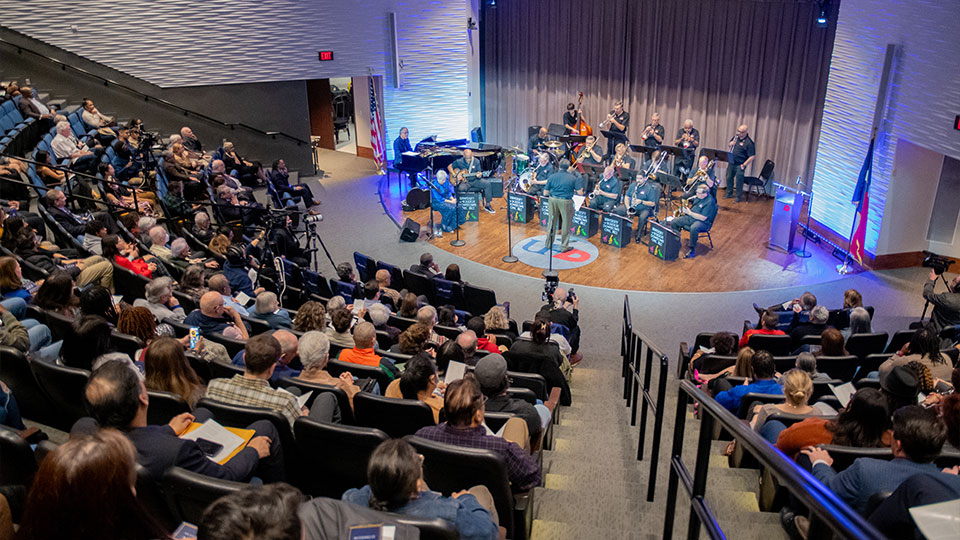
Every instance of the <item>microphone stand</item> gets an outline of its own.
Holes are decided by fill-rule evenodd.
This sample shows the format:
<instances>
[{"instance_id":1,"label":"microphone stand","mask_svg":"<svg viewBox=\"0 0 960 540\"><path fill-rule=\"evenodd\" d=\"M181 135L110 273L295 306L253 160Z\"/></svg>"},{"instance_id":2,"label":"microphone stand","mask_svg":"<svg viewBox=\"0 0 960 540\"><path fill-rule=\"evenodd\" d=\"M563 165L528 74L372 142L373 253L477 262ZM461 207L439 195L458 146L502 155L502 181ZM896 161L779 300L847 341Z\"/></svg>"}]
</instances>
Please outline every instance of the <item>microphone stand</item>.
<instances>
[{"instance_id":1,"label":"microphone stand","mask_svg":"<svg viewBox=\"0 0 960 540\"><path fill-rule=\"evenodd\" d=\"M812 190L809 190L809 193L804 195L807 197L807 216L805 228L803 235L804 239L802 249L793 251L795 256L802 258L808 258L812 256L812 252L806 250L810 230L809 227L813 195ZM800 177L798 177L797 184L800 184Z\"/></svg>"},{"instance_id":2,"label":"microphone stand","mask_svg":"<svg viewBox=\"0 0 960 540\"><path fill-rule=\"evenodd\" d=\"M454 247L461 247L465 245L464 241L460 239L460 227L461 223L460 216L460 204L459 189L461 181L456 184L454 191L455 196L456 200L456 214L457 220L456 235L456 239L450 242L450 245ZM431 211L432 214L432 208Z\"/></svg>"},{"instance_id":3,"label":"microphone stand","mask_svg":"<svg viewBox=\"0 0 960 540\"><path fill-rule=\"evenodd\" d=\"M512 221L512 212L509 206L509 193L508 196L507 212L508 234L508 254L500 259L506 263L516 263L519 259L512 253L512 231L511 227ZM524 199L522 204L527 205L526 200Z\"/></svg>"}]
</instances>

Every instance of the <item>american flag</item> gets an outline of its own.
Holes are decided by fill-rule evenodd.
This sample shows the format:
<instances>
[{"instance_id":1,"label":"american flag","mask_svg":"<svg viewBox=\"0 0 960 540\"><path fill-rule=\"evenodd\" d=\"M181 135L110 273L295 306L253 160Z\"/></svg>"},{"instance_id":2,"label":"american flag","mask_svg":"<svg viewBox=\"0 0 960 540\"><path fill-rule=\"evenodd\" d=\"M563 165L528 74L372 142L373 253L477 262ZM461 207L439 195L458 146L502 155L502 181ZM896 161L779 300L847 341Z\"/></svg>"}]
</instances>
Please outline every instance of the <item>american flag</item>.
<instances>
[{"instance_id":1,"label":"american flag","mask_svg":"<svg viewBox=\"0 0 960 540\"><path fill-rule=\"evenodd\" d=\"M374 76L368 77L369 83L370 116L371 120L371 142L375 164L377 168L378 174L383 174L386 161L386 153L383 135L383 123L381 114L377 102L377 97Z\"/></svg>"}]
</instances>

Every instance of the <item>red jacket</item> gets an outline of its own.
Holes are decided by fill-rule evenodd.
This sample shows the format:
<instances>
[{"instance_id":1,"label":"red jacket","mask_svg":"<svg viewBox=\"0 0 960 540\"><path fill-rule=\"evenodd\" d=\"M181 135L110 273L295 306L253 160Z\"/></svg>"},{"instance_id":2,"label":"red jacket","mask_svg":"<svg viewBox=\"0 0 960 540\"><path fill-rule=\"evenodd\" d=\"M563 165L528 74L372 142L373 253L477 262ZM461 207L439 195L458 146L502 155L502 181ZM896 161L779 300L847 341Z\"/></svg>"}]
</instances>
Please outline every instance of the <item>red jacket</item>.
<instances>
[{"instance_id":1,"label":"red jacket","mask_svg":"<svg viewBox=\"0 0 960 540\"><path fill-rule=\"evenodd\" d=\"M477 350L485 350L491 353L497 354L501 353L500 352L499 348L494 344L490 342L488 338L484 337L479 337L477 343Z\"/></svg>"},{"instance_id":2,"label":"red jacket","mask_svg":"<svg viewBox=\"0 0 960 540\"><path fill-rule=\"evenodd\" d=\"M148 263L141 258L131 261L121 255L115 255L115 261L118 265L146 278L151 279L152 277L152 273L148 266Z\"/></svg>"},{"instance_id":3,"label":"red jacket","mask_svg":"<svg viewBox=\"0 0 960 540\"><path fill-rule=\"evenodd\" d=\"M768 335L785 335L785 332L781 330L769 330L760 328L762 329L752 329L745 332L739 343L740 349L748 345L749 337L755 334Z\"/></svg>"}]
</instances>

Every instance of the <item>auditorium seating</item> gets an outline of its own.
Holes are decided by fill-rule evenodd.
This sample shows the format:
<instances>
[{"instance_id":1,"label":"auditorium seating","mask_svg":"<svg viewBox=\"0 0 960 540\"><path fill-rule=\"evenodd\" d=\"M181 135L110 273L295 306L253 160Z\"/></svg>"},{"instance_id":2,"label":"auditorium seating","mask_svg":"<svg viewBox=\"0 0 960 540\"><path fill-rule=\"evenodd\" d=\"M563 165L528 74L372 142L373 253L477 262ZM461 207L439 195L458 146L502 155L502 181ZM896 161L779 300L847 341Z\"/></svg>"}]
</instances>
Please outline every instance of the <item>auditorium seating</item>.
<instances>
[{"instance_id":1,"label":"auditorium seating","mask_svg":"<svg viewBox=\"0 0 960 540\"><path fill-rule=\"evenodd\" d=\"M304 492L314 496L322 496L338 498L349 488L359 488L366 484L366 470L369 457L377 445L391 437L379 429L368 427L331 424L318 422L306 417L301 417L294 423L294 432L299 453L305 465L300 473L298 484Z\"/></svg>"},{"instance_id":2,"label":"auditorium seating","mask_svg":"<svg viewBox=\"0 0 960 540\"><path fill-rule=\"evenodd\" d=\"M168 392L153 390L148 390L149 406L147 413L147 421L148 425L163 425L169 423L171 419L180 414L192 412L189 405L181 396Z\"/></svg>"},{"instance_id":3,"label":"auditorium seating","mask_svg":"<svg viewBox=\"0 0 960 540\"><path fill-rule=\"evenodd\" d=\"M360 392L354 396L354 413L358 425L378 429L386 433L391 437L396 438L414 434L421 428L435 424L432 409L424 402L413 399L399 399L380 396L364 392Z\"/></svg>"},{"instance_id":4,"label":"auditorium seating","mask_svg":"<svg viewBox=\"0 0 960 540\"><path fill-rule=\"evenodd\" d=\"M341 424L350 425L356 424L349 398L343 390L337 387L323 384L306 382L298 378L283 377L279 382L279 386L285 388L295 387L301 390L303 396L308 392L313 392L305 405L310 408L314 400L320 395L324 393L330 393L334 395L337 401L341 416Z\"/></svg>"}]
</instances>

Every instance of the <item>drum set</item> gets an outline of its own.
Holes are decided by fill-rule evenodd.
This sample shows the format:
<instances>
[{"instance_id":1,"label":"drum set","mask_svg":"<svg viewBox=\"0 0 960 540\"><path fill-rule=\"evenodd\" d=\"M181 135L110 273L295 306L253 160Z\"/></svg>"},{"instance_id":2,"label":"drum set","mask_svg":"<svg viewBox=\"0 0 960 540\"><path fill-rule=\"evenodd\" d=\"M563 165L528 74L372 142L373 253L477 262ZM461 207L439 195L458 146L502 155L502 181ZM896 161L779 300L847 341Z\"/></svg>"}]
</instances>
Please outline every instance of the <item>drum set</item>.
<instances>
[{"instance_id":1,"label":"drum set","mask_svg":"<svg viewBox=\"0 0 960 540\"><path fill-rule=\"evenodd\" d=\"M564 144L560 141L548 141L544 144L545 150L535 150L532 154L528 154L518 147L514 146L504 150L504 158L497 172L503 178L505 187L510 191L527 193L531 184L531 179L541 152L549 155L555 169L559 166L559 161L563 156L565 152Z\"/></svg>"}]
</instances>

